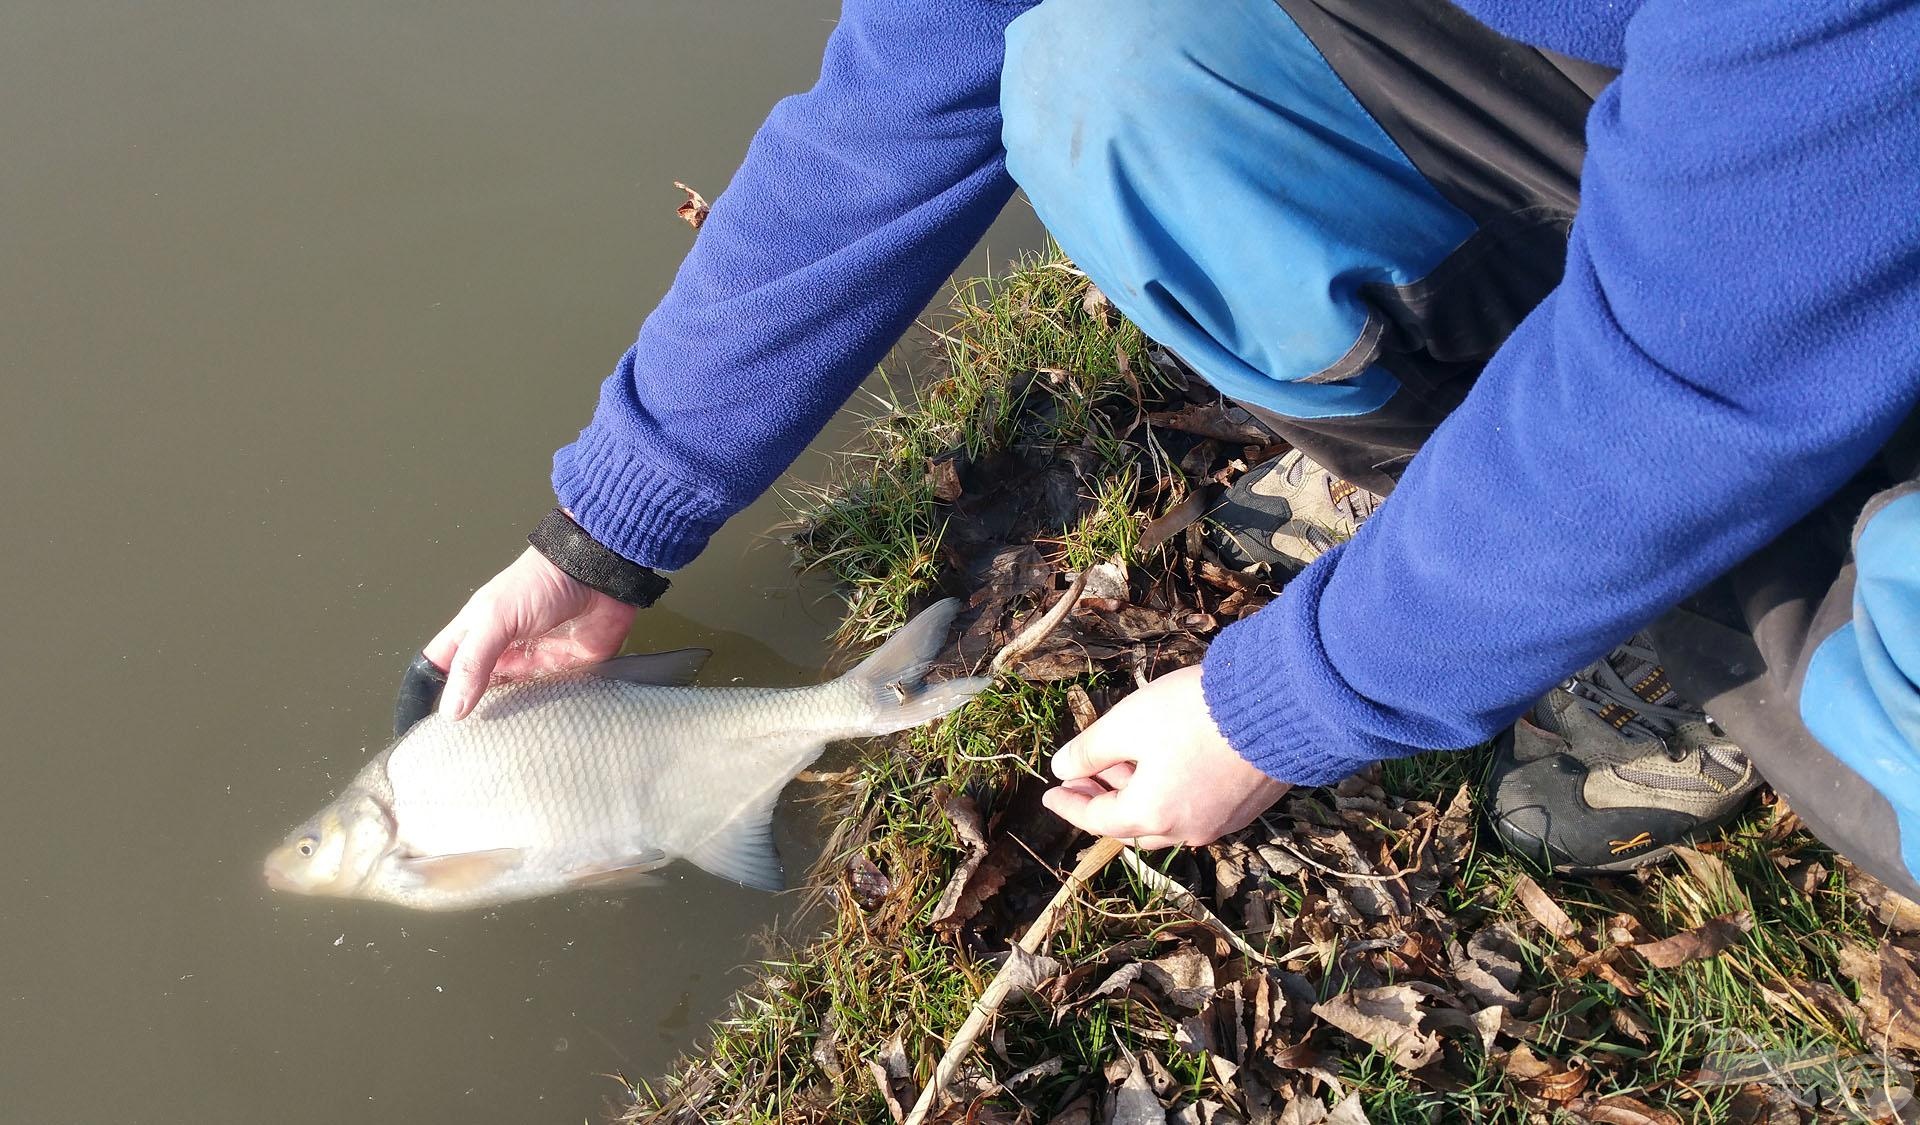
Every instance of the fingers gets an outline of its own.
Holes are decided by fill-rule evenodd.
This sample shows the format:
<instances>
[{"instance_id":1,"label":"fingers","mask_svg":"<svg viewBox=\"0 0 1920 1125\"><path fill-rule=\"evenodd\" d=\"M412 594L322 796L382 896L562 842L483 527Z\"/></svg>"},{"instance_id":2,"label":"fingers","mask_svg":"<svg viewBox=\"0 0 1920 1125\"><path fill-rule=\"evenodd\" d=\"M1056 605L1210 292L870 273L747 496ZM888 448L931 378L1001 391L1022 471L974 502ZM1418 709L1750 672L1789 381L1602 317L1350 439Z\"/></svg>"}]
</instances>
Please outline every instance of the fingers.
<instances>
[{"instance_id":1,"label":"fingers","mask_svg":"<svg viewBox=\"0 0 1920 1125\"><path fill-rule=\"evenodd\" d=\"M453 657L466 631L465 616L464 612L439 631L421 651L436 668L444 672L449 670Z\"/></svg>"},{"instance_id":2,"label":"fingers","mask_svg":"<svg viewBox=\"0 0 1920 1125\"><path fill-rule=\"evenodd\" d=\"M442 691L439 713L444 718L458 720L469 714L485 691L500 657L514 639L511 630L495 615L482 613L461 637L449 657L447 686ZM425 654L438 665L431 645Z\"/></svg>"},{"instance_id":3,"label":"fingers","mask_svg":"<svg viewBox=\"0 0 1920 1125\"><path fill-rule=\"evenodd\" d=\"M1047 808L1077 827L1096 835L1130 839L1142 838L1161 839L1167 827L1151 820L1128 797L1126 790L1104 790L1096 794L1086 791L1093 783L1086 781L1072 781L1044 792L1042 799Z\"/></svg>"}]
</instances>

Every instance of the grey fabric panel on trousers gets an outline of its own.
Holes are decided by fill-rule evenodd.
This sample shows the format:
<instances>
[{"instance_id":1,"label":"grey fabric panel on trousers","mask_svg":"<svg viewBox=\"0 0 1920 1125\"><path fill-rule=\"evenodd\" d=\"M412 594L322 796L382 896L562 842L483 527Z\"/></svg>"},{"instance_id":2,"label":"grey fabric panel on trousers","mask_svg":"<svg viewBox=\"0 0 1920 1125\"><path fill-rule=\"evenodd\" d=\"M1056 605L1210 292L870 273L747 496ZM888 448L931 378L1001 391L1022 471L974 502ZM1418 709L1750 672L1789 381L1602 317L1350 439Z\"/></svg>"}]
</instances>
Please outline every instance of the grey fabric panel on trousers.
<instances>
[{"instance_id":1,"label":"grey fabric panel on trousers","mask_svg":"<svg viewBox=\"0 0 1920 1125\"><path fill-rule=\"evenodd\" d=\"M1665 616L1648 630L1677 690L1699 703L1739 744L1759 770L1822 841L1904 895L1920 900L1920 886L1903 861L1899 823L1888 799L1817 740L1802 722L1800 700L1809 660L1822 641L1853 619L1854 570L1847 545L1864 507L1897 480L1887 467L1911 465L1920 448L1911 427L1884 450L1882 458L1821 508L1743 562L1713 586Z\"/></svg>"},{"instance_id":2,"label":"grey fabric panel on trousers","mask_svg":"<svg viewBox=\"0 0 1920 1125\"><path fill-rule=\"evenodd\" d=\"M1569 65L1604 74L1604 69L1545 53L1500 35L1445 0L1277 0L1363 105L1413 163L1448 200L1482 225L1511 213L1543 208L1569 218L1578 207L1580 170L1585 156L1584 121L1594 97L1568 74Z\"/></svg>"}]
</instances>

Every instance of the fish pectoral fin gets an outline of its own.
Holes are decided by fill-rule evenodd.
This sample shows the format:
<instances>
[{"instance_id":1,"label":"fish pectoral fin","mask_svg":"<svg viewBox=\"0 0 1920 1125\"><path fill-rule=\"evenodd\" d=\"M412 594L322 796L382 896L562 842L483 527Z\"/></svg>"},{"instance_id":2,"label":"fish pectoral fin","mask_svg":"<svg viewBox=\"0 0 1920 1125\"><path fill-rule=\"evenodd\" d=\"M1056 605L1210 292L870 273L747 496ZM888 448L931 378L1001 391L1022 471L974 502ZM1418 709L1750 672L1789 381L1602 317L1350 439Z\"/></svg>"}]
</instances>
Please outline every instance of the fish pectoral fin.
<instances>
[{"instance_id":1,"label":"fish pectoral fin","mask_svg":"<svg viewBox=\"0 0 1920 1125\"><path fill-rule=\"evenodd\" d=\"M639 684L671 686L684 686L692 683L699 670L711 654L709 649L681 649L667 652L625 655L590 666L586 671L597 677Z\"/></svg>"},{"instance_id":2,"label":"fish pectoral fin","mask_svg":"<svg viewBox=\"0 0 1920 1125\"><path fill-rule=\"evenodd\" d=\"M525 856L521 849L505 848L466 853L410 857L400 860L400 866L427 887L437 891L464 891L480 888L517 867Z\"/></svg>"},{"instance_id":3,"label":"fish pectoral fin","mask_svg":"<svg viewBox=\"0 0 1920 1125\"><path fill-rule=\"evenodd\" d=\"M658 850L649 850L569 870L563 877L570 886L576 889L605 888L637 885L655 881L649 874L670 862L670 857Z\"/></svg>"}]
</instances>

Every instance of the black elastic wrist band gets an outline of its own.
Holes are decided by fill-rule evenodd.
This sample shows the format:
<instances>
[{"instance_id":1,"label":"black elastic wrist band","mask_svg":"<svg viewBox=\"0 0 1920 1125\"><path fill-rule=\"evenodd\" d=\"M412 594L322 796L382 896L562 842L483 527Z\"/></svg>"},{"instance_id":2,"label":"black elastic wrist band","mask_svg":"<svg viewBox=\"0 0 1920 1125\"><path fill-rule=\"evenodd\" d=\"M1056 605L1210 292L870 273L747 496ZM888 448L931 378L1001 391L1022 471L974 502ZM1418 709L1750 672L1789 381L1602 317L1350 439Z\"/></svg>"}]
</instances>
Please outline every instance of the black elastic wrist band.
<instances>
[{"instance_id":1,"label":"black elastic wrist band","mask_svg":"<svg viewBox=\"0 0 1920 1125\"><path fill-rule=\"evenodd\" d=\"M669 587L669 581L652 569L633 562L596 541L562 510L556 508L548 514L528 537L529 543L557 568L592 589L614 599L641 608L651 606Z\"/></svg>"}]
</instances>

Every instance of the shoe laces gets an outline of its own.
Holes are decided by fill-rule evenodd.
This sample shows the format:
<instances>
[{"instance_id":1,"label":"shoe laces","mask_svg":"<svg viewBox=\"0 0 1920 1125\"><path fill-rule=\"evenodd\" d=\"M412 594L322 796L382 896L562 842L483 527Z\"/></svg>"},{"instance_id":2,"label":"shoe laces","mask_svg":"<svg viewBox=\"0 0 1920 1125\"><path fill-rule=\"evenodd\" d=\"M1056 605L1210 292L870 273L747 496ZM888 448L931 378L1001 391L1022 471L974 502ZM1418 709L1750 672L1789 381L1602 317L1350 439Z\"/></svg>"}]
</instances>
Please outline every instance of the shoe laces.
<instances>
[{"instance_id":1,"label":"shoe laces","mask_svg":"<svg viewBox=\"0 0 1920 1125\"><path fill-rule=\"evenodd\" d=\"M1383 497L1327 472L1324 477L1329 499L1333 506L1352 522L1355 528L1364 523L1375 511Z\"/></svg>"},{"instance_id":2,"label":"shoe laces","mask_svg":"<svg viewBox=\"0 0 1920 1125\"><path fill-rule=\"evenodd\" d=\"M1680 725L1705 719L1704 713L1687 705L1668 683L1658 657L1641 636L1635 636L1561 686L1581 706L1622 733L1658 740L1669 757L1677 761L1685 757L1687 751L1675 747L1669 740Z\"/></svg>"}]
</instances>

